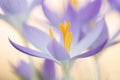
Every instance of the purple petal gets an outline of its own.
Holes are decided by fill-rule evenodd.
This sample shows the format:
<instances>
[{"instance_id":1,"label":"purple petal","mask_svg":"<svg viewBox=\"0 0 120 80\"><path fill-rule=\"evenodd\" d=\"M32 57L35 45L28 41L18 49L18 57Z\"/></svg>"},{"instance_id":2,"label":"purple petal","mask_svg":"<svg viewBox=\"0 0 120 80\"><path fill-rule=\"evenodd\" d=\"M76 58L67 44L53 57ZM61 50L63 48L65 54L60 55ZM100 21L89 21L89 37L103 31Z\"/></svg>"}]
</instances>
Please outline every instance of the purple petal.
<instances>
[{"instance_id":1,"label":"purple petal","mask_svg":"<svg viewBox=\"0 0 120 80\"><path fill-rule=\"evenodd\" d=\"M105 40L109 38L108 29L106 24L104 20L102 20L100 24L96 25L100 27L103 26L104 28L101 33L96 40L92 45L91 47L90 45L90 49L93 48L94 48L98 46L104 42Z\"/></svg>"},{"instance_id":2,"label":"purple petal","mask_svg":"<svg viewBox=\"0 0 120 80\"><path fill-rule=\"evenodd\" d=\"M72 4L68 4L68 6L65 12L63 17L63 21L70 22L71 24L70 28L70 32L72 32L72 34L74 35L73 38L72 42L73 40L72 44L74 47L74 43L75 45L82 36L82 32L81 29L82 31L81 27L82 28L81 24L79 20L79 16L78 16L76 11L75 11L71 5Z\"/></svg>"},{"instance_id":3,"label":"purple petal","mask_svg":"<svg viewBox=\"0 0 120 80\"><path fill-rule=\"evenodd\" d=\"M26 0L0 0L0 6L6 14L13 14L18 13L22 11L25 11L27 7L28 7L27 2Z\"/></svg>"},{"instance_id":4,"label":"purple petal","mask_svg":"<svg viewBox=\"0 0 120 80\"><path fill-rule=\"evenodd\" d=\"M120 43L120 40L115 40L120 34L120 29L118 29L114 34L110 40L108 42L106 47L109 46L116 45L114 44Z\"/></svg>"},{"instance_id":5,"label":"purple petal","mask_svg":"<svg viewBox=\"0 0 120 80\"><path fill-rule=\"evenodd\" d=\"M81 23L79 24L87 23L97 15L101 7L101 2L103 1L99 0L95 0L91 2L90 1L87 5L86 3L86 6L79 10L78 12L74 10L70 3L69 3L66 11L64 16L65 18L64 19L71 22L72 24L72 22Z\"/></svg>"},{"instance_id":6,"label":"purple petal","mask_svg":"<svg viewBox=\"0 0 120 80\"><path fill-rule=\"evenodd\" d=\"M103 43L94 49L93 49L89 51L76 56L71 59L83 58L95 55L96 54L102 50L106 44L107 42L107 38Z\"/></svg>"},{"instance_id":7,"label":"purple petal","mask_svg":"<svg viewBox=\"0 0 120 80\"><path fill-rule=\"evenodd\" d=\"M106 31L107 27L103 25L105 23L103 19L102 19L93 30L88 33L78 44L74 47L73 48L71 51L71 53L76 53L76 54L72 54L75 55L76 55L78 53L80 53L85 50L88 49L92 44L93 46L93 42L94 44L96 40L102 37L101 34L103 34L104 31ZM105 33L105 35L106 35L106 34ZM107 36L107 38L108 38L108 37Z\"/></svg>"},{"instance_id":8,"label":"purple petal","mask_svg":"<svg viewBox=\"0 0 120 80\"><path fill-rule=\"evenodd\" d=\"M118 41L115 41L107 44L106 47L113 46L120 43L119 39Z\"/></svg>"},{"instance_id":9,"label":"purple petal","mask_svg":"<svg viewBox=\"0 0 120 80\"><path fill-rule=\"evenodd\" d=\"M120 42L119 40L117 41L114 40L120 35L120 29L118 29L113 35L111 39L109 41L107 45L109 46L112 45L116 44Z\"/></svg>"},{"instance_id":10,"label":"purple petal","mask_svg":"<svg viewBox=\"0 0 120 80\"><path fill-rule=\"evenodd\" d=\"M87 6L83 7L79 12L77 16L79 16L80 22L80 23L84 24L82 23L87 23L88 22L95 17L98 13L101 7L102 0L94 0L94 1L87 4Z\"/></svg>"},{"instance_id":11,"label":"purple petal","mask_svg":"<svg viewBox=\"0 0 120 80\"><path fill-rule=\"evenodd\" d=\"M47 8L47 7L44 2L46 0L43 0L42 3L42 7L45 15L52 25L54 25L54 27L58 27L58 25L61 21L61 18L54 12Z\"/></svg>"},{"instance_id":12,"label":"purple petal","mask_svg":"<svg viewBox=\"0 0 120 80\"><path fill-rule=\"evenodd\" d=\"M30 64L27 63L22 60L21 60L18 66L16 67L13 65L14 70L19 74L21 74L19 75L23 77L27 80L30 80L32 76L32 66L31 68Z\"/></svg>"},{"instance_id":13,"label":"purple petal","mask_svg":"<svg viewBox=\"0 0 120 80\"><path fill-rule=\"evenodd\" d=\"M33 0L30 6L32 7L30 8L33 8L41 4L42 2L42 0Z\"/></svg>"},{"instance_id":14,"label":"purple petal","mask_svg":"<svg viewBox=\"0 0 120 80\"><path fill-rule=\"evenodd\" d=\"M69 3L65 12L63 18L65 21L69 22L73 23L71 22L76 22L77 21L78 22L77 18L78 19L77 13L73 8L70 3Z\"/></svg>"},{"instance_id":15,"label":"purple petal","mask_svg":"<svg viewBox=\"0 0 120 80\"><path fill-rule=\"evenodd\" d=\"M13 46L14 47L18 50L26 54L37 57L42 58L49 59L55 61L55 60L51 55L44 53L33 50L26 47L21 46L13 42L9 39L10 42Z\"/></svg>"},{"instance_id":16,"label":"purple petal","mask_svg":"<svg viewBox=\"0 0 120 80\"><path fill-rule=\"evenodd\" d=\"M111 6L115 8L120 11L120 0L107 0L110 2Z\"/></svg>"},{"instance_id":17,"label":"purple petal","mask_svg":"<svg viewBox=\"0 0 120 80\"><path fill-rule=\"evenodd\" d=\"M54 56L57 60L62 61L70 59L70 57L68 53L63 46L62 46L54 39L52 39L48 45L48 47L47 47L49 52Z\"/></svg>"},{"instance_id":18,"label":"purple petal","mask_svg":"<svg viewBox=\"0 0 120 80\"><path fill-rule=\"evenodd\" d=\"M50 40L50 36L44 32L43 32L40 30L34 27L32 27L28 25L24 24L23 26L24 34L28 41L30 41L34 46L43 51L47 51L47 48L46 47L48 43Z\"/></svg>"},{"instance_id":19,"label":"purple petal","mask_svg":"<svg viewBox=\"0 0 120 80\"><path fill-rule=\"evenodd\" d=\"M55 66L53 61L47 60L45 60L45 61L42 68L42 75L44 79L45 80L56 80Z\"/></svg>"}]
</instances>

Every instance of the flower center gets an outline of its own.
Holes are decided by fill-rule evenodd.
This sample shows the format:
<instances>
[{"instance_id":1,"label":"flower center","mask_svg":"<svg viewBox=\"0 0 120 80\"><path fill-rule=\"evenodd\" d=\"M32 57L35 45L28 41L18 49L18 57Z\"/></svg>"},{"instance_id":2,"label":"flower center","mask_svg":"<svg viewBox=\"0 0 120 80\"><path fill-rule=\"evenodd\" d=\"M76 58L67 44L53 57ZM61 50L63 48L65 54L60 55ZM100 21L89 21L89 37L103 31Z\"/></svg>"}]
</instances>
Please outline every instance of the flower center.
<instances>
[{"instance_id":1,"label":"flower center","mask_svg":"<svg viewBox=\"0 0 120 80\"><path fill-rule=\"evenodd\" d=\"M65 21L64 24L60 23L59 26L61 32L62 32L64 44L64 48L68 51L70 50L70 48L72 41L72 32L69 32L70 24L71 26L70 22L66 23Z\"/></svg>"},{"instance_id":2,"label":"flower center","mask_svg":"<svg viewBox=\"0 0 120 80\"><path fill-rule=\"evenodd\" d=\"M66 23L65 21L64 24L60 23L59 26L61 32L63 36L64 46L64 48L68 51L70 51L70 49L72 41L72 32L69 32L70 26L71 25L70 22ZM49 30L50 38L54 38L53 32L51 28L49 28Z\"/></svg>"}]
</instances>

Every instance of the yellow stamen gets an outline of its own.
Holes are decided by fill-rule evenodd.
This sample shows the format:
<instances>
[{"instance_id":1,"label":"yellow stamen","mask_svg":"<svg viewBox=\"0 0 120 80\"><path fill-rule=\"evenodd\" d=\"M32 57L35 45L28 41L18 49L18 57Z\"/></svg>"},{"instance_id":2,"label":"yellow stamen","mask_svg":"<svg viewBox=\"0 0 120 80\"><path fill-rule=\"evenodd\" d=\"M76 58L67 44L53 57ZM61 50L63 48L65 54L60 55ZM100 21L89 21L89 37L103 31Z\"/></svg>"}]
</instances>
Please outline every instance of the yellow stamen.
<instances>
[{"instance_id":1,"label":"yellow stamen","mask_svg":"<svg viewBox=\"0 0 120 80\"><path fill-rule=\"evenodd\" d=\"M69 35L67 32L64 40L64 45L67 50L68 50L67 45L68 47L68 43Z\"/></svg>"},{"instance_id":2,"label":"yellow stamen","mask_svg":"<svg viewBox=\"0 0 120 80\"><path fill-rule=\"evenodd\" d=\"M64 24L64 25L60 23L59 26L60 29L63 35L64 43L64 47L67 48L65 49L69 51L70 49L71 44L72 40L72 32L69 33L70 25L71 25L70 22L66 23L65 21Z\"/></svg>"},{"instance_id":3,"label":"yellow stamen","mask_svg":"<svg viewBox=\"0 0 120 80\"><path fill-rule=\"evenodd\" d=\"M67 43L69 43L67 47L68 47L68 50L70 50L70 48L72 41L72 32L70 32L69 37L69 42Z\"/></svg>"},{"instance_id":4,"label":"yellow stamen","mask_svg":"<svg viewBox=\"0 0 120 80\"><path fill-rule=\"evenodd\" d=\"M65 32L69 32L68 31L71 25L69 21L67 25L66 24L66 28Z\"/></svg>"},{"instance_id":5,"label":"yellow stamen","mask_svg":"<svg viewBox=\"0 0 120 80\"><path fill-rule=\"evenodd\" d=\"M50 38L54 38L53 32L51 28L49 28L49 30Z\"/></svg>"}]
</instances>

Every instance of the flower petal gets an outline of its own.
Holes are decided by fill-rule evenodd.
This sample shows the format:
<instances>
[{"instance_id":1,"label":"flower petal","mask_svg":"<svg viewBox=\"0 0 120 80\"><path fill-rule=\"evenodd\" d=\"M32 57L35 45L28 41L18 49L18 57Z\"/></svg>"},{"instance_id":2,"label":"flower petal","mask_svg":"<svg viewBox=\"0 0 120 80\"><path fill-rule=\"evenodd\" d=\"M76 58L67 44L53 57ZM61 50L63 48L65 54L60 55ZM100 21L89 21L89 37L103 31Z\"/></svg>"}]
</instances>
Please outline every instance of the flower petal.
<instances>
[{"instance_id":1,"label":"flower petal","mask_svg":"<svg viewBox=\"0 0 120 80\"><path fill-rule=\"evenodd\" d=\"M42 31L37 29L37 28L24 24L23 26L24 34L28 41L30 41L34 46L43 51L47 51L47 48L46 47L50 40L50 39L49 35L44 32L42 32Z\"/></svg>"},{"instance_id":2,"label":"flower petal","mask_svg":"<svg viewBox=\"0 0 120 80\"><path fill-rule=\"evenodd\" d=\"M76 46L72 49L70 53L74 56L78 54L79 53L80 53L85 50L88 49L92 44L93 46L93 44L97 39L101 37L100 35L104 32L103 31L107 29L107 27L102 25L105 23L103 19L102 19L93 30L88 33ZM107 36L107 38L108 38L108 37ZM73 53L74 53L74 54L73 55ZM75 53L76 53L76 54L75 55Z\"/></svg>"},{"instance_id":3,"label":"flower petal","mask_svg":"<svg viewBox=\"0 0 120 80\"><path fill-rule=\"evenodd\" d=\"M13 46L14 47L18 50L26 54L37 57L42 58L49 59L55 61L55 59L50 55L46 53L39 52L28 48L26 47L21 46L15 43L9 39L10 42Z\"/></svg>"},{"instance_id":4,"label":"flower petal","mask_svg":"<svg viewBox=\"0 0 120 80\"><path fill-rule=\"evenodd\" d=\"M50 22L54 27L58 27L58 25L61 21L61 18L54 12L47 8L47 7L44 2L46 0L43 0L42 3L42 7L45 15Z\"/></svg>"},{"instance_id":5,"label":"flower petal","mask_svg":"<svg viewBox=\"0 0 120 80\"><path fill-rule=\"evenodd\" d=\"M77 22L75 21L80 22L76 19L78 19L77 12L78 11L75 11L73 7L72 7L70 3L68 3L68 5L65 11L63 18L65 21L69 22L73 23L71 22Z\"/></svg>"},{"instance_id":6,"label":"flower petal","mask_svg":"<svg viewBox=\"0 0 120 80\"><path fill-rule=\"evenodd\" d=\"M112 36L109 41L107 45L108 46L110 46L116 44L120 42L118 39L118 41L114 40L120 35L120 29L118 29Z\"/></svg>"},{"instance_id":7,"label":"flower petal","mask_svg":"<svg viewBox=\"0 0 120 80\"><path fill-rule=\"evenodd\" d=\"M44 80L56 80L55 66L53 61L47 60L45 60L45 61L42 68L42 75Z\"/></svg>"},{"instance_id":8,"label":"flower petal","mask_svg":"<svg viewBox=\"0 0 120 80\"><path fill-rule=\"evenodd\" d=\"M102 50L106 44L108 40L106 39L103 43L94 49L91 50L87 52L81 54L73 57L72 60L79 58L83 58L95 55L96 54Z\"/></svg>"},{"instance_id":9,"label":"flower petal","mask_svg":"<svg viewBox=\"0 0 120 80\"><path fill-rule=\"evenodd\" d=\"M102 0L94 0L94 1L87 4L87 6L86 6L81 9L80 10L78 14L80 22L81 23L87 23L88 22L95 17L98 13L101 7Z\"/></svg>"},{"instance_id":10,"label":"flower petal","mask_svg":"<svg viewBox=\"0 0 120 80\"><path fill-rule=\"evenodd\" d=\"M15 71L16 72L21 76L25 78L26 80L30 80L32 76L32 69L31 65L27 63L22 60L21 60L18 66L17 67L13 65L13 67Z\"/></svg>"},{"instance_id":11,"label":"flower petal","mask_svg":"<svg viewBox=\"0 0 120 80\"><path fill-rule=\"evenodd\" d=\"M120 0L108 0L112 6L113 7L120 11Z\"/></svg>"},{"instance_id":12,"label":"flower petal","mask_svg":"<svg viewBox=\"0 0 120 80\"><path fill-rule=\"evenodd\" d=\"M42 0L32 0L31 5L30 4L31 9L41 4L42 2Z\"/></svg>"},{"instance_id":13,"label":"flower petal","mask_svg":"<svg viewBox=\"0 0 120 80\"><path fill-rule=\"evenodd\" d=\"M113 46L120 43L120 40L116 40L118 41L114 41L112 42L107 44L106 47Z\"/></svg>"},{"instance_id":14,"label":"flower petal","mask_svg":"<svg viewBox=\"0 0 120 80\"><path fill-rule=\"evenodd\" d=\"M96 25L100 27L103 26L104 28L101 33L96 40L89 48L92 49L93 47L93 49L102 44L105 40L109 38L108 29L106 24L104 20L101 22L101 24ZM107 44L106 43L106 45L107 45Z\"/></svg>"},{"instance_id":15,"label":"flower petal","mask_svg":"<svg viewBox=\"0 0 120 80\"><path fill-rule=\"evenodd\" d=\"M6 14L13 14L18 13L22 11L26 10L27 6L28 8L27 1L25 0L0 0L0 6Z\"/></svg>"},{"instance_id":16,"label":"flower petal","mask_svg":"<svg viewBox=\"0 0 120 80\"><path fill-rule=\"evenodd\" d=\"M63 46L62 46L54 39L52 39L48 45L47 47L49 52L54 56L57 60L62 61L70 59L70 56Z\"/></svg>"},{"instance_id":17,"label":"flower petal","mask_svg":"<svg viewBox=\"0 0 120 80\"><path fill-rule=\"evenodd\" d=\"M81 27L82 28L81 24L79 20L79 15L78 17L77 13L73 8L70 3L69 3L63 17L63 21L70 22L71 24L70 28L70 32L72 32L73 36L74 34L72 42L72 46L74 46L74 43L75 45L82 36L82 32L81 29L82 31Z\"/></svg>"}]
</instances>

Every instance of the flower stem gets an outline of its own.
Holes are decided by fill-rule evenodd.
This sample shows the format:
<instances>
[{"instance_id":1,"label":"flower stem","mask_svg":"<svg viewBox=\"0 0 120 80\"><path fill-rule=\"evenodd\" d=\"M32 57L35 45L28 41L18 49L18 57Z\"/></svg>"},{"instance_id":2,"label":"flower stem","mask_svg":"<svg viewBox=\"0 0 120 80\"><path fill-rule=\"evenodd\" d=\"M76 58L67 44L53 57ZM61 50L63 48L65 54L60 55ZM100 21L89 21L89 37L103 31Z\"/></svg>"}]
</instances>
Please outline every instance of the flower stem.
<instances>
[{"instance_id":1,"label":"flower stem","mask_svg":"<svg viewBox=\"0 0 120 80\"><path fill-rule=\"evenodd\" d=\"M95 56L95 61L97 73L97 76L96 80L101 80L101 72L100 67L98 61L98 60Z\"/></svg>"},{"instance_id":2,"label":"flower stem","mask_svg":"<svg viewBox=\"0 0 120 80\"><path fill-rule=\"evenodd\" d=\"M70 71L70 65L68 64L64 64L63 66L62 64L62 69L64 77L64 80L71 80Z\"/></svg>"}]
</instances>

